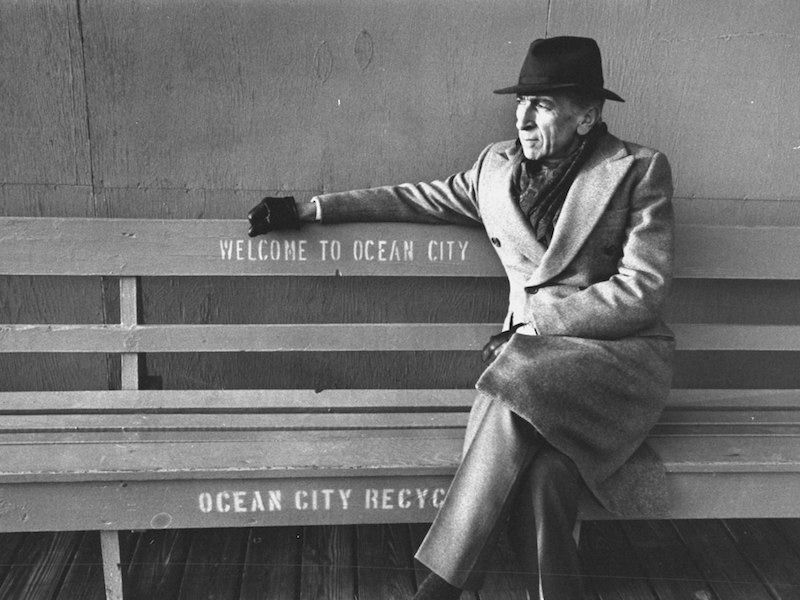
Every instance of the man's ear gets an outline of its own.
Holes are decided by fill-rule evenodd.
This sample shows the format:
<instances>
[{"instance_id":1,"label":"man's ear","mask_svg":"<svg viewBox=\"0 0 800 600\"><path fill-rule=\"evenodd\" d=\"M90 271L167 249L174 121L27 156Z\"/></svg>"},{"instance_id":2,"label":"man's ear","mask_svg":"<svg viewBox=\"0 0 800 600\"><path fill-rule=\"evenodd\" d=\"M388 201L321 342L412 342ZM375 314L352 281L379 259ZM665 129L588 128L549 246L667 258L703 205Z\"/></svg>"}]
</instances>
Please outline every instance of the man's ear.
<instances>
[{"instance_id":1,"label":"man's ear","mask_svg":"<svg viewBox=\"0 0 800 600\"><path fill-rule=\"evenodd\" d=\"M580 135L586 135L600 119L599 109L593 106L587 109L580 118L578 124L577 133Z\"/></svg>"}]
</instances>

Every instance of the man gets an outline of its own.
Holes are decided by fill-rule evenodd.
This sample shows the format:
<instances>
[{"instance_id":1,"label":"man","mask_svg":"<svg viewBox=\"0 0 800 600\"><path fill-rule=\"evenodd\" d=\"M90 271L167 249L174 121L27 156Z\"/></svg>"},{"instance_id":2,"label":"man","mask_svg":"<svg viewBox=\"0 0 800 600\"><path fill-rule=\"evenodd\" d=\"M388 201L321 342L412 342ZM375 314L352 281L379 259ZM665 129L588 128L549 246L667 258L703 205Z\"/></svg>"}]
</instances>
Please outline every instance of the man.
<instances>
[{"instance_id":1,"label":"man","mask_svg":"<svg viewBox=\"0 0 800 600\"><path fill-rule=\"evenodd\" d=\"M291 199L266 199L250 213L251 235L308 221L398 221L482 223L505 269L510 283L509 308L503 332L491 338L483 353L491 362L477 382L478 395L470 415L462 460L447 497L416 557L433 571L414 596L419 600L458 598L462 589L480 588L486 561L499 534L510 520L510 539L527 572L529 593L547 600L574 600L584 597L577 548L572 536L580 493L587 489L606 509L623 514L653 514L665 510L664 467L643 441L661 412L670 385L673 336L659 316L671 277L673 236L671 172L666 158L656 151L617 139L608 133L602 115L604 100L624 101L604 87L600 51L592 38L558 37L531 43L516 85L495 92L517 95L516 121L518 140L488 145L471 169L442 181L320 195L298 208Z\"/></svg>"}]
</instances>

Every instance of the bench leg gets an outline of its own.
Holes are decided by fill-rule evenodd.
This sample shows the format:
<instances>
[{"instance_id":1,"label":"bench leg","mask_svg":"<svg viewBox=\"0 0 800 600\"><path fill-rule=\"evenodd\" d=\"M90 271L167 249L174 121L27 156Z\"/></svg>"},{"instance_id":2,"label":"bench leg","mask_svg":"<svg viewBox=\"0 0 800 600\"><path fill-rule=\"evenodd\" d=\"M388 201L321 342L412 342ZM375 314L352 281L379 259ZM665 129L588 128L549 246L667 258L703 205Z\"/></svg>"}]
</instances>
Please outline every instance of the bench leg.
<instances>
[{"instance_id":1,"label":"bench leg","mask_svg":"<svg viewBox=\"0 0 800 600\"><path fill-rule=\"evenodd\" d=\"M116 531L100 531L104 575L106 595L107 600L123 600L120 550L118 532Z\"/></svg>"}]
</instances>

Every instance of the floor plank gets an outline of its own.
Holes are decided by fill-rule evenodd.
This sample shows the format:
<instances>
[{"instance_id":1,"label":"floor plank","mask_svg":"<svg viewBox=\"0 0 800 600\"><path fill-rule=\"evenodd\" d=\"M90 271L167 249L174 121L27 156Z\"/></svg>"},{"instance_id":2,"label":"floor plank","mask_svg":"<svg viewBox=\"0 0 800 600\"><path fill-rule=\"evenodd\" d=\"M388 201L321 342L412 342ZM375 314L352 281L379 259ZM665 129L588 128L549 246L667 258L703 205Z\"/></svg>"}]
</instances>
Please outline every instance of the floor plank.
<instances>
[{"instance_id":1,"label":"floor plank","mask_svg":"<svg viewBox=\"0 0 800 600\"><path fill-rule=\"evenodd\" d=\"M413 596L416 588L412 552L412 543L408 526L402 525L357 526L357 564L358 600L405 600Z\"/></svg>"},{"instance_id":2,"label":"floor plank","mask_svg":"<svg viewBox=\"0 0 800 600\"><path fill-rule=\"evenodd\" d=\"M791 545L770 520L762 519L743 520L733 519L724 521L726 527L735 540L743 555L776 600L800 600L800 558Z\"/></svg>"},{"instance_id":3,"label":"floor plank","mask_svg":"<svg viewBox=\"0 0 800 600\"><path fill-rule=\"evenodd\" d=\"M687 598L701 600L717 600L715 595L692 560L688 550L668 521L628 521L622 523L622 528L635 551L643 560L645 572L659 600L683 600Z\"/></svg>"},{"instance_id":4,"label":"floor plank","mask_svg":"<svg viewBox=\"0 0 800 600\"><path fill-rule=\"evenodd\" d=\"M191 544L177 600L237 600L239 590L248 530L235 528L223 529L195 530L192 534Z\"/></svg>"},{"instance_id":5,"label":"floor plank","mask_svg":"<svg viewBox=\"0 0 800 600\"><path fill-rule=\"evenodd\" d=\"M428 528L426 524L388 525L295 527L211 530L176 530L121 533L121 548L126 600L371 600L375 598L409 600L428 571L412 558ZM649 521L635 522L591 521L583 523L580 549L590 600L800 600L800 519L749 519L745 520ZM103 600L103 586L98 532L0 534L0 598L12 600ZM512 558L501 548L497 553L484 589L478 594L465 591L461 600L505 600L524 598Z\"/></svg>"},{"instance_id":6,"label":"floor plank","mask_svg":"<svg viewBox=\"0 0 800 600\"><path fill-rule=\"evenodd\" d=\"M248 534L246 557L239 600L293 600L298 597L300 584L300 571L302 544L302 527L273 527L271 528L252 528Z\"/></svg>"},{"instance_id":7,"label":"floor plank","mask_svg":"<svg viewBox=\"0 0 800 600\"><path fill-rule=\"evenodd\" d=\"M43 533L29 534L16 555L14 562L0 586L0 598L19 600L37 600L52 598L57 594L64 576L68 570L80 542L81 536L72 532L61 532L57 533Z\"/></svg>"},{"instance_id":8,"label":"floor plank","mask_svg":"<svg viewBox=\"0 0 800 600\"><path fill-rule=\"evenodd\" d=\"M126 553L121 551L125 568L123 572L123 592L126 600L151 600L155 598L176 598L179 592L189 551L191 537L188 532L176 530L143 531L130 540L130 556L126 561L124 557ZM120 545L126 548L126 543Z\"/></svg>"},{"instance_id":9,"label":"floor plank","mask_svg":"<svg viewBox=\"0 0 800 600\"><path fill-rule=\"evenodd\" d=\"M356 594L355 533L355 526L320 526L304 528L302 537L303 541L301 568L301 600L341 600L353 598Z\"/></svg>"},{"instance_id":10,"label":"floor plank","mask_svg":"<svg viewBox=\"0 0 800 600\"><path fill-rule=\"evenodd\" d=\"M56 595L56 600L104 600L106 596L103 581L103 567L100 546L99 532L86 532L82 534L80 532L75 534L81 539L73 561L70 565L63 584Z\"/></svg>"},{"instance_id":11,"label":"floor plank","mask_svg":"<svg viewBox=\"0 0 800 600\"><path fill-rule=\"evenodd\" d=\"M683 543L688 550L692 561L714 592L717 598L728 600L771 600L769 593L763 583L744 558L724 526L720 521L679 520L672 523Z\"/></svg>"},{"instance_id":12,"label":"floor plank","mask_svg":"<svg viewBox=\"0 0 800 600\"><path fill-rule=\"evenodd\" d=\"M631 546L623 532L619 522L611 521L585 521L581 527L580 556L586 578L586 588L600 600L656 600L655 594L649 582L639 556Z\"/></svg>"}]
</instances>

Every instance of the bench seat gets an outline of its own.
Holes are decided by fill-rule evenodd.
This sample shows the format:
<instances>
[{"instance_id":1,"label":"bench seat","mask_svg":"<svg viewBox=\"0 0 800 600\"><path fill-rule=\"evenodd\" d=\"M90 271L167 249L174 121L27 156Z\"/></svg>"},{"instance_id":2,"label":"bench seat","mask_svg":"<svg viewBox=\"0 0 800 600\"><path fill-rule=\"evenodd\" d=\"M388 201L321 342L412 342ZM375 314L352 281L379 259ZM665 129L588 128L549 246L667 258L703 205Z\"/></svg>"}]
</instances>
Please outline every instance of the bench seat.
<instances>
[{"instance_id":1,"label":"bench seat","mask_svg":"<svg viewBox=\"0 0 800 600\"><path fill-rule=\"evenodd\" d=\"M470 321L449 304L475 308L487 292L502 304L503 273L482 231L455 227L388 224L321 227L249 240L240 221L198 220L82 219L0 217L0 276L22 278L24 288L34 278L90 278L100 283L89 292L103 298L99 322L85 322L86 316L59 323L14 321L0 325L0 356L16 354L23 369L30 357L77 355L80 377L94 375L93 386L66 385L51 391L0 391L0 531L100 530L108 599L122 599L118 530L141 529L361 523L426 522L432 520L458 464L473 390L467 389L481 369L476 353L500 325L489 321L485 304ZM690 290L687 305L671 320L684 368L713 364L713 386L677 386L648 441L666 463L673 518L800 517L800 379L789 371L800 348L800 316L792 300L800 278L800 227L680 225L677 232L676 279L703 282ZM259 284L310 277L310 286L276 285L272 304L257 307L253 321L215 322L206 306L230 278L260 276ZM185 320L181 302L178 322L148 322L141 313L143 281L168 279L151 304L173 289L172 277L193 279L190 295L200 290L200 322ZM233 375L259 369L288 370L300 387L353 389L231 389L218 375L252 353L261 355ZM142 389L162 386L143 369L149 359L172 355L192 357L195 372L217 359L223 366L201 383L172 378L173 389ZM348 383L372 363L354 360L336 385L319 385L307 368L340 375L329 356L359 356L380 355L392 381L379 390ZM320 278L360 277L333 311L319 290ZM363 310L352 304L362 285L400 310ZM470 382L433 384L426 380L442 371L464 367ZM400 354L434 357L421 385L408 385L427 358L401 365ZM614 518L587 497L580 508L583 519ZM714 290L717 284L730 299L745 289L743 306L729 306ZM775 304L753 292L762 284L781 297ZM759 367L755 381L725 363ZM168 361L157 374L172 375L187 363ZM418 280L407 299L405 286L387 283L400 278ZM470 282L460 288L443 283L452 277ZM431 295L424 303L412 294L419 288ZM328 321L307 313L312 304ZM443 284L444 293L419 279ZM393 296L381 296L384 284Z\"/></svg>"}]
</instances>

